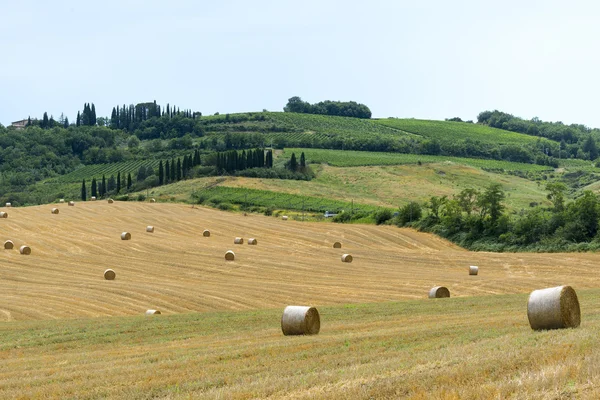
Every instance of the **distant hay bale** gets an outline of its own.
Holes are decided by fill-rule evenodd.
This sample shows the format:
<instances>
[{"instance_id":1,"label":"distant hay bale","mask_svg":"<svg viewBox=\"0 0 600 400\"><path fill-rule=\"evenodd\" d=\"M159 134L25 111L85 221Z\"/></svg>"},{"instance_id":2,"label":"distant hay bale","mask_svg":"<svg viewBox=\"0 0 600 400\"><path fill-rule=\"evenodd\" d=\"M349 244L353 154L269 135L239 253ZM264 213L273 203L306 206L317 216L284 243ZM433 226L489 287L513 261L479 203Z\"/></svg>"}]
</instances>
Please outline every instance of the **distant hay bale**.
<instances>
[{"instance_id":1,"label":"distant hay bale","mask_svg":"<svg viewBox=\"0 0 600 400\"><path fill-rule=\"evenodd\" d=\"M204 230L203 232L203 236L206 237L210 237L211 234L209 230Z\"/></svg>"},{"instance_id":2,"label":"distant hay bale","mask_svg":"<svg viewBox=\"0 0 600 400\"><path fill-rule=\"evenodd\" d=\"M92 196L91 199L91 201L96 201L96 196Z\"/></svg>"},{"instance_id":3,"label":"distant hay bale","mask_svg":"<svg viewBox=\"0 0 600 400\"><path fill-rule=\"evenodd\" d=\"M128 232L123 232L121 235L121 240L130 240L131 238L131 234Z\"/></svg>"},{"instance_id":4,"label":"distant hay bale","mask_svg":"<svg viewBox=\"0 0 600 400\"><path fill-rule=\"evenodd\" d=\"M74 201L69 201L68 204L68 206L74 206L75 205Z\"/></svg>"},{"instance_id":5,"label":"distant hay bale","mask_svg":"<svg viewBox=\"0 0 600 400\"><path fill-rule=\"evenodd\" d=\"M158 310L150 309L145 312L146 317L147 316L155 315L159 315L162 313Z\"/></svg>"},{"instance_id":6,"label":"distant hay bale","mask_svg":"<svg viewBox=\"0 0 600 400\"><path fill-rule=\"evenodd\" d=\"M244 239L240 237L236 237L234 240L234 244L242 244L244 243Z\"/></svg>"},{"instance_id":7,"label":"distant hay bale","mask_svg":"<svg viewBox=\"0 0 600 400\"><path fill-rule=\"evenodd\" d=\"M233 251L230 250L225 253L225 260L228 261L234 261L235 257L235 255Z\"/></svg>"},{"instance_id":8,"label":"distant hay bale","mask_svg":"<svg viewBox=\"0 0 600 400\"><path fill-rule=\"evenodd\" d=\"M108 269L104 271L104 276L105 280L113 280L116 278L116 274L113 269Z\"/></svg>"},{"instance_id":9,"label":"distant hay bale","mask_svg":"<svg viewBox=\"0 0 600 400\"><path fill-rule=\"evenodd\" d=\"M309 335L318 334L320 330L320 317L316 308L307 306L287 306L284 310L281 321L281 327L284 335Z\"/></svg>"},{"instance_id":10,"label":"distant hay bale","mask_svg":"<svg viewBox=\"0 0 600 400\"><path fill-rule=\"evenodd\" d=\"M257 245L257 239L253 238L249 238L248 241L248 245Z\"/></svg>"},{"instance_id":11,"label":"distant hay bale","mask_svg":"<svg viewBox=\"0 0 600 400\"><path fill-rule=\"evenodd\" d=\"M349 254L343 254L341 258L342 262L351 263L353 261L353 257Z\"/></svg>"},{"instance_id":12,"label":"distant hay bale","mask_svg":"<svg viewBox=\"0 0 600 400\"><path fill-rule=\"evenodd\" d=\"M115 201L111 198L109 198L108 201L109 204L111 204Z\"/></svg>"},{"instance_id":13,"label":"distant hay bale","mask_svg":"<svg viewBox=\"0 0 600 400\"><path fill-rule=\"evenodd\" d=\"M7 202L6 205L6 207L12 207L12 204L9 202Z\"/></svg>"},{"instance_id":14,"label":"distant hay bale","mask_svg":"<svg viewBox=\"0 0 600 400\"><path fill-rule=\"evenodd\" d=\"M147 226L146 228L146 232L153 233L154 231L154 227L152 226Z\"/></svg>"},{"instance_id":15,"label":"distant hay bale","mask_svg":"<svg viewBox=\"0 0 600 400\"><path fill-rule=\"evenodd\" d=\"M13 249L14 247L14 243L10 240L6 240L4 243L4 249Z\"/></svg>"},{"instance_id":16,"label":"distant hay bale","mask_svg":"<svg viewBox=\"0 0 600 400\"><path fill-rule=\"evenodd\" d=\"M335 242L333 245L333 248L341 248L342 246L343 245L339 242Z\"/></svg>"},{"instance_id":17,"label":"distant hay bale","mask_svg":"<svg viewBox=\"0 0 600 400\"><path fill-rule=\"evenodd\" d=\"M155 203L156 202L155 198L151 198L150 201L150 202Z\"/></svg>"},{"instance_id":18,"label":"distant hay bale","mask_svg":"<svg viewBox=\"0 0 600 400\"><path fill-rule=\"evenodd\" d=\"M478 267L476 266L470 266L469 269L469 275L478 275Z\"/></svg>"},{"instance_id":19,"label":"distant hay bale","mask_svg":"<svg viewBox=\"0 0 600 400\"><path fill-rule=\"evenodd\" d=\"M282 215L282 220L288 220L288 216L284 215L283 217Z\"/></svg>"},{"instance_id":20,"label":"distant hay bale","mask_svg":"<svg viewBox=\"0 0 600 400\"><path fill-rule=\"evenodd\" d=\"M66 201L63 199L59 199L59 203L63 203Z\"/></svg>"},{"instance_id":21,"label":"distant hay bale","mask_svg":"<svg viewBox=\"0 0 600 400\"><path fill-rule=\"evenodd\" d=\"M8 213L6 212L0 212L0 218L8 218Z\"/></svg>"},{"instance_id":22,"label":"distant hay bale","mask_svg":"<svg viewBox=\"0 0 600 400\"><path fill-rule=\"evenodd\" d=\"M54 214L59 214L59 209L57 208L52 208L51 213Z\"/></svg>"},{"instance_id":23,"label":"distant hay bale","mask_svg":"<svg viewBox=\"0 0 600 400\"><path fill-rule=\"evenodd\" d=\"M528 302L527 311L528 318L530 325L533 330L555 329L568 328L575 328L579 326L581 321L580 307L576 293L571 286L560 286L550 288L535 290L530 294Z\"/></svg>"},{"instance_id":24,"label":"distant hay bale","mask_svg":"<svg viewBox=\"0 0 600 400\"><path fill-rule=\"evenodd\" d=\"M429 292L429 298L446 298L450 297L450 293L448 289L448 288L441 286L437 286L432 288Z\"/></svg>"},{"instance_id":25,"label":"distant hay bale","mask_svg":"<svg viewBox=\"0 0 600 400\"><path fill-rule=\"evenodd\" d=\"M26 255L30 255L31 253L31 248L29 246L23 245L19 248L20 254Z\"/></svg>"}]
</instances>

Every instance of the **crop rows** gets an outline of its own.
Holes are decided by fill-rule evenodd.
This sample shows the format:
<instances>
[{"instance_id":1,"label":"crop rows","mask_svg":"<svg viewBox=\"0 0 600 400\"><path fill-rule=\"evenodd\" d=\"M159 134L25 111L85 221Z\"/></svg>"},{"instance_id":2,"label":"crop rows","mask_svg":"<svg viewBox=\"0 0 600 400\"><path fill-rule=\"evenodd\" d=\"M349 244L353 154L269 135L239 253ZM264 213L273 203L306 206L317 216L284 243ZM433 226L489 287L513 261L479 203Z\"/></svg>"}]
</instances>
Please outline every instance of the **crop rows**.
<instances>
[{"instance_id":1,"label":"crop rows","mask_svg":"<svg viewBox=\"0 0 600 400\"><path fill-rule=\"evenodd\" d=\"M377 207L329 199L262 190L242 188L237 188L218 186L207 189L199 190L193 193L193 198L200 202L217 204L226 203L241 205L265 207L275 209L312 211L319 212L329 211L332 212L350 211L359 212L371 212L377 210Z\"/></svg>"},{"instance_id":2,"label":"crop rows","mask_svg":"<svg viewBox=\"0 0 600 400\"><path fill-rule=\"evenodd\" d=\"M552 171L552 167L533 164L519 163L506 161L455 157L411 154L374 152L332 150L320 149L294 148L285 149L285 157L289 157L293 151L297 156L304 151L307 162L312 163L326 163L333 166L342 167L348 167L382 165L395 165L425 163L431 163L450 162L467 165L479 168L500 169L507 171Z\"/></svg>"},{"instance_id":3,"label":"crop rows","mask_svg":"<svg viewBox=\"0 0 600 400\"><path fill-rule=\"evenodd\" d=\"M90 179L94 177L99 178L104 175L108 178L111 174L116 176L119 171L123 176L130 172L133 176L142 165L148 166L149 165L156 168L161 160L134 160L130 161L105 164L97 164L84 166L68 174L62 176L57 179L58 182L79 182L85 179Z\"/></svg>"}]
</instances>

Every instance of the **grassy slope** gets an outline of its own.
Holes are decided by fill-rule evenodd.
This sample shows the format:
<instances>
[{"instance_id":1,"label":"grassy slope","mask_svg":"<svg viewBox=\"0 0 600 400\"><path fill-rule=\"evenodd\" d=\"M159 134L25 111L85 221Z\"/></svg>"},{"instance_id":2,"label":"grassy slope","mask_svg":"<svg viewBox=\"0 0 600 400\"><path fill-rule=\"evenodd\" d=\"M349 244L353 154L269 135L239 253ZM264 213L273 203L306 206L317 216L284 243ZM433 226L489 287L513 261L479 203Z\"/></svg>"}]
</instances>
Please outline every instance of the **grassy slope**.
<instances>
[{"instance_id":1,"label":"grassy slope","mask_svg":"<svg viewBox=\"0 0 600 400\"><path fill-rule=\"evenodd\" d=\"M510 144L514 145L523 144L533 144L539 140L551 142L546 139L489 127L484 125L457 122L409 119L402 119L390 118L375 120L376 123L403 131L432 139L436 139L442 142L452 140L464 140L468 139L491 144Z\"/></svg>"},{"instance_id":2,"label":"grassy slope","mask_svg":"<svg viewBox=\"0 0 600 400\"><path fill-rule=\"evenodd\" d=\"M153 317L121 317L60 321L35 321L0 324L3 339L0 345L0 397L5 398L190 398L292 398L296 399L329 398L363 399L376 398L446 399L517 398L599 398L600 388L595 384L600 376L600 341L597 332L600 327L600 290L578 291L583 312L582 327L571 330L532 332L527 323L525 294L321 307L321 334L310 337L283 337L279 327L281 308L256 311L168 315Z\"/></svg>"}]
</instances>

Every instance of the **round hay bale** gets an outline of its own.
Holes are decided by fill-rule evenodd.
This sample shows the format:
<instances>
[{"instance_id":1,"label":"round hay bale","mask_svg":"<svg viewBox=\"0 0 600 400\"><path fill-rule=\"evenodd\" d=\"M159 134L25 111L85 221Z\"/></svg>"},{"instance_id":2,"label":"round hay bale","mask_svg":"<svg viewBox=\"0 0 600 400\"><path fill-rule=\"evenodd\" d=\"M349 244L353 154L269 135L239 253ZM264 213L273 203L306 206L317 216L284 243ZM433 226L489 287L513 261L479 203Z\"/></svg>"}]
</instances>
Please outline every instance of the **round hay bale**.
<instances>
[{"instance_id":1,"label":"round hay bale","mask_svg":"<svg viewBox=\"0 0 600 400\"><path fill-rule=\"evenodd\" d=\"M341 258L342 262L351 263L353 261L353 257L349 254L343 254Z\"/></svg>"},{"instance_id":2,"label":"round hay bale","mask_svg":"<svg viewBox=\"0 0 600 400\"><path fill-rule=\"evenodd\" d=\"M248 241L248 245L257 245L257 239L253 238L249 238Z\"/></svg>"},{"instance_id":3,"label":"round hay bale","mask_svg":"<svg viewBox=\"0 0 600 400\"><path fill-rule=\"evenodd\" d=\"M225 253L225 260L228 261L234 261L235 257L235 255L233 251L230 250Z\"/></svg>"},{"instance_id":4,"label":"round hay bale","mask_svg":"<svg viewBox=\"0 0 600 400\"><path fill-rule=\"evenodd\" d=\"M282 220L288 220L288 216L284 215L283 217L282 215Z\"/></svg>"},{"instance_id":5,"label":"round hay bale","mask_svg":"<svg viewBox=\"0 0 600 400\"><path fill-rule=\"evenodd\" d=\"M110 198L107 200L109 204L111 204L115 201L114 200Z\"/></svg>"},{"instance_id":6,"label":"round hay bale","mask_svg":"<svg viewBox=\"0 0 600 400\"><path fill-rule=\"evenodd\" d=\"M8 218L8 213L6 212L0 212L0 218Z\"/></svg>"},{"instance_id":7,"label":"round hay bale","mask_svg":"<svg viewBox=\"0 0 600 400\"><path fill-rule=\"evenodd\" d=\"M12 204L9 202L8 201L5 205L7 206L5 207L12 207Z\"/></svg>"},{"instance_id":8,"label":"round hay bale","mask_svg":"<svg viewBox=\"0 0 600 400\"><path fill-rule=\"evenodd\" d=\"M152 226L147 226L146 228L146 232L153 233L154 231L154 227Z\"/></svg>"},{"instance_id":9,"label":"round hay bale","mask_svg":"<svg viewBox=\"0 0 600 400\"><path fill-rule=\"evenodd\" d=\"M162 313L159 310L149 309L145 312L146 317L147 316L155 315L159 315Z\"/></svg>"},{"instance_id":10,"label":"round hay bale","mask_svg":"<svg viewBox=\"0 0 600 400\"><path fill-rule=\"evenodd\" d=\"M150 201L151 203L155 203L156 202L155 198L151 198Z\"/></svg>"},{"instance_id":11,"label":"round hay bale","mask_svg":"<svg viewBox=\"0 0 600 400\"><path fill-rule=\"evenodd\" d=\"M96 196L92 196L91 199L91 201L96 201Z\"/></svg>"},{"instance_id":12,"label":"round hay bale","mask_svg":"<svg viewBox=\"0 0 600 400\"><path fill-rule=\"evenodd\" d=\"M113 269L108 269L104 271L104 279L107 280L113 280L116 278L116 274Z\"/></svg>"},{"instance_id":13,"label":"round hay bale","mask_svg":"<svg viewBox=\"0 0 600 400\"><path fill-rule=\"evenodd\" d=\"M4 243L4 249L13 249L14 247L14 243L10 240L6 240Z\"/></svg>"},{"instance_id":14,"label":"round hay bale","mask_svg":"<svg viewBox=\"0 0 600 400\"><path fill-rule=\"evenodd\" d=\"M59 199L59 203L63 203L66 201L63 199Z\"/></svg>"},{"instance_id":15,"label":"round hay bale","mask_svg":"<svg viewBox=\"0 0 600 400\"><path fill-rule=\"evenodd\" d=\"M335 242L333 245L333 248L341 248L342 246L343 245L339 242Z\"/></svg>"},{"instance_id":16,"label":"round hay bale","mask_svg":"<svg viewBox=\"0 0 600 400\"><path fill-rule=\"evenodd\" d=\"M320 317L316 308L307 306L287 306L284 310L281 321L281 327L284 335L309 335L318 334L320 330Z\"/></svg>"},{"instance_id":17,"label":"round hay bale","mask_svg":"<svg viewBox=\"0 0 600 400\"><path fill-rule=\"evenodd\" d=\"M429 294L429 298L448 298L450 297L450 293L448 289L448 288L441 286L437 286L430 289Z\"/></svg>"},{"instance_id":18,"label":"round hay bale","mask_svg":"<svg viewBox=\"0 0 600 400\"><path fill-rule=\"evenodd\" d=\"M478 267L476 266L470 266L469 269L469 275L478 275Z\"/></svg>"},{"instance_id":19,"label":"round hay bale","mask_svg":"<svg viewBox=\"0 0 600 400\"><path fill-rule=\"evenodd\" d=\"M234 240L234 244L242 244L244 243L244 239L240 237L236 237Z\"/></svg>"},{"instance_id":20,"label":"round hay bale","mask_svg":"<svg viewBox=\"0 0 600 400\"><path fill-rule=\"evenodd\" d=\"M54 214L59 214L59 209L57 208L52 208L51 213Z\"/></svg>"},{"instance_id":21,"label":"round hay bale","mask_svg":"<svg viewBox=\"0 0 600 400\"><path fill-rule=\"evenodd\" d=\"M535 290L531 293L528 300L527 313L530 325L533 330L555 329L568 328L575 328L579 326L581 321L580 307L576 293L571 286L559 286L557 287Z\"/></svg>"},{"instance_id":22,"label":"round hay bale","mask_svg":"<svg viewBox=\"0 0 600 400\"><path fill-rule=\"evenodd\" d=\"M210 237L211 234L209 230L204 230L203 232L203 236L206 237Z\"/></svg>"},{"instance_id":23,"label":"round hay bale","mask_svg":"<svg viewBox=\"0 0 600 400\"><path fill-rule=\"evenodd\" d=\"M30 255L31 253L31 248L29 246L23 245L22 245L19 250L21 255Z\"/></svg>"},{"instance_id":24,"label":"round hay bale","mask_svg":"<svg viewBox=\"0 0 600 400\"><path fill-rule=\"evenodd\" d=\"M69 201L68 204L68 206L74 206L75 205L74 201Z\"/></svg>"},{"instance_id":25,"label":"round hay bale","mask_svg":"<svg viewBox=\"0 0 600 400\"><path fill-rule=\"evenodd\" d=\"M121 236L121 240L130 240L131 238L131 234L128 232L122 232Z\"/></svg>"}]
</instances>

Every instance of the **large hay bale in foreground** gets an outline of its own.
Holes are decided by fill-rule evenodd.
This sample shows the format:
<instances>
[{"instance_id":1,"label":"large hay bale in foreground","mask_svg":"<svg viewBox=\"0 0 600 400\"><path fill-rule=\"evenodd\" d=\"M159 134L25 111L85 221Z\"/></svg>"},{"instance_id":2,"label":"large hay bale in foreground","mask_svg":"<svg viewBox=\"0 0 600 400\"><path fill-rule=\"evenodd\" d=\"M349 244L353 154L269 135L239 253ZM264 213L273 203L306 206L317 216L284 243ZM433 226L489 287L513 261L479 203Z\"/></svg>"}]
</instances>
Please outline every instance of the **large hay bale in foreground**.
<instances>
[{"instance_id":1,"label":"large hay bale in foreground","mask_svg":"<svg viewBox=\"0 0 600 400\"><path fill-rule=\"evenodd\" d=\"M257 245L257 239L253 238L249 238L248 241L248 245Z\"/></svg>"},{"instance_id":2,"label":"large hay bale in foreground","mask_svg":"<svg viewBox=\"0 0 600 400\"><path fill-rule=\"evenodd\" d=\"M309 335L318 334L320 330L320 317L316 308L307 306L287 306L284 310L281 321L281 327L284 335Z\"/></svg>"},{"instance_id":3,"label":"large hay bale in foreground","mask_svg":"<svg viewBox=\"0 0 600 400\"><path fill-rule=\"evenodd\" d=\"M343 245L339 242L335 242L333 245L333 248L341 248L342 246Z\"/></svg>"},{"instance_id":4,"label":"large hay bale in foreground","mask_svg":"<svg viewBox=\"0 0 600 400\"><path fill-rule=\"evenodd\" d=\"M146 232L153 233L154 231L154 227L152 226L147 226L146 228Z\"/></svg>"},{"instance_id":5,"label":"large hay bale in foreground","mask_svg":"<svg viewBox=\"0 0 600 400\"><path fill-rule=\"evenodd\" d=\"M26 245L22 245L19 250L21 255L30 255L31 253L31 249L30 247Z\"/></svg>"},{"instance_id":6,"label":"large hay bale in foreground","mask_svg":"<svg viewBox=\"0 0 600 400\"><path fill-rule=\"evenodd\" d=\"M147 316L155 315L159 315L162 313L158 310L150 309L145 312L146 317Z\"/></svg>"},{"instance_id":7,"label":"large hay bale in foreground","mask_svg":"<svg viewBox=\"0 0 600 400\"><path fill-rule=\"evenodd\" d=\"M66 201L63 199L59 199L59 203L63 203Z\"/></svg>"},{"instance_id":8,"label":"large hay bale in foreground","mask_svg":"<svg viewBox=\"0 0 600 400\"><path fill-rule=\"evenodd\" d=\"M74 201L69 201L68 204L68 206L74 206L75 205Z\"/></svg>"},{"instance_id":9,"label":"large hay bale in foreground","mask_svg":"<svg viewBox=\"0 0 600 400\"><path fill-rule=\"evenodd\" d=\"M450 293L448 289L448 288L441 286L437 286L430 289L429 294L429 298L448 298L450 297Z\"/></svg>"},{"instance_id":10,"label":"large hay bale in foreground","mask_svg":"<svg viewBox=\"0 0 600 400\"><path fill-rule=\"evenodd\" d=\"M571 286L560 286L550 288L535 290L530 294L527 309L527 314L531 328L535 330L551 329L572 328L579 327L581 320L580 307L576 293Z\"/></svg>"},{"instance_id":11,"label":"large hay bale in foreground","mask_svg":"<svg viewBox=\"0 0 600 400\"><path fill-rule=\"evenodd\" d=\"M51 213L54 214L59 214L59 209L57 208L52 208Z\"/></svg>"},{"instance_id":12,"label":"large hay bale in foreground","mask_svg":"<svg viewBox=\"0 0 600 400\"><path fill-rule=\"evenodd\" d=\"M14 243L10 240L6 240L4 243L4 249L13 249L14 247Z\"/></svg>"},{"instance_id":13,"label":"large hay bale in foreground","mask_svg":"<svg viewBox=\"0 0 600 400\"><path fill-rule=\"evenodd\" d=\"M9 202L8 202L4 205L7 207L12 207L12 204Z\"/></svg>"},{"instance_id":14,"label":"large hay bale in foreground","mask_svg":"<svg viewBox=\"0 0 600 400\"><path fill-rule=\"evenodd\" d=\"M209 230L204 230L203 233L203 237L210 237L211 234Z\"/></svg>"},{"instance_id":15,"label":"large hay bale in foreground","mask_svg":"<svg viewBox=\"0 0 600 400\"><path fill-rule=\"evenodd\" d=\"M234 240L234 244L242 244L244 243L244 239L240 237L236 237Z\"/></svg>"},{"instance_id":16,"label":"large hay bale in foreground","mask_svg":"<svg viewBox=\"0 0 600 400\"><path fill-rule=\"evenodd\" d=\"M91 199L91 201L96 201L96 196L92 196Z\"/></svg>"},{"instance_id":17,"label":"large hay bale in foreground","mask_svg":"<svg viewBox=\"0 0 600 400\"><path fill-rule=\"evenodd\" d=\"M230 250L225 253L225 260L228 261L234 261L235 257L235 255L233 251Z\"/></svg>"},{"instance_id":18,"label":"large hay bale in foreground","mask_svg":"<svg viewBox=\"0 0 600 400\"><path fill-rule=\"evenodd\" d=\"M113 280L116 278L116 274L113 269L108 269L104 271L104 276L105 280Z\"/></svg>"},{"instance_id":19,"label":"large hay bale in foreground","mask_svg":"<svg viewBox=\"0 0 600 400\"><path fill-rule=\"evenodd\" d=\"M282 220L288 220L288 216L284 215L283 217L282 215Z\"/></svg>"},{"instance_id":20,"label":"large hay bale in foreground","mask_svg":"<svg viewBox=\"0 0 600 400\"><path fill-rule=\"evenodd\" d=\"M343 254L341 258L342 262L351 263L353 261L353 257L349 254Z\"/></svg>"},{"instance_id":21,"label":"large hay bale in foreground","mask_svg":"<svg viewBox=\"0 0 600 400\"><path fill-rule=\"evenodd\" d=\"M122 232L121 236L121 240L130 240L131 238L131 234L128 232Z\"/></svg>"},{"instance_id":22,"label":"large hay bale in foreground","mask_svg":"<svg viewBox=\"0 0 600 400\"><path fill-rule=\"evenodd\" d=\"M8 213L6 212L0 212L0 218L8 218Z\"/></svg>"},{"instance_id":23,"label":"large hay bale in foreground","mask_svg":"<svg viewBox=\"0 0 600 400\"><path fill-rule=\"evenodd\" d=\"M469 269L469 275L478 275L478 267L476 266L470 266Z\"/></svg>"}]
</instances>

